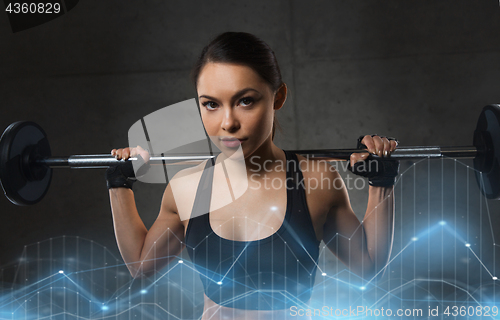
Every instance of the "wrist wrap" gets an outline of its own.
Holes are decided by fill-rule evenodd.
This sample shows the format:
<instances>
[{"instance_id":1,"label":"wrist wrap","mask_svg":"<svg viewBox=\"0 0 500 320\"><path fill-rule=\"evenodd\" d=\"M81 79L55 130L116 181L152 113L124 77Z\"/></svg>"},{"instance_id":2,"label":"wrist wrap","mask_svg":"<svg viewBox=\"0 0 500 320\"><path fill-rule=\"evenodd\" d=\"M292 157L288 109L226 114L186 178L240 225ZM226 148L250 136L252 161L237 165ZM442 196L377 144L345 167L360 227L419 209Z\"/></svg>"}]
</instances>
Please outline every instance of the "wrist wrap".
<instances>
[{"instance_id":1,"label":"wrist wrap","mask_svg":"<svg viewBox=\"0 0 500 320\"><path fill-rule=\"evenodd\" d=\"M115 188L120 188L120 187L132 189L133 183L137 180L135 176L133 168L132 161L128 160L124 161L120 161L118 164L108 167L105 174L108 189Z\"/></svg>"},{"instance_id":2,"label":"wrist wrap","mask_svg":"<svg viewBox=\"0 0 500 320\"><path fill-rule=\"evenodd\" d=\"M352 168L349 161L348 168L354 174L368 178L369 185L381 187L390 187L394 185L399 172L399 160L394 160L389 158L374 157L370 154L366 159L355 163ZM357 139L357 149L368 149L364 144L360 143L364 137L364 134ZM385 137L389 140L393 140L397 141L395 138Z\"/></svg>"}]
</instances>

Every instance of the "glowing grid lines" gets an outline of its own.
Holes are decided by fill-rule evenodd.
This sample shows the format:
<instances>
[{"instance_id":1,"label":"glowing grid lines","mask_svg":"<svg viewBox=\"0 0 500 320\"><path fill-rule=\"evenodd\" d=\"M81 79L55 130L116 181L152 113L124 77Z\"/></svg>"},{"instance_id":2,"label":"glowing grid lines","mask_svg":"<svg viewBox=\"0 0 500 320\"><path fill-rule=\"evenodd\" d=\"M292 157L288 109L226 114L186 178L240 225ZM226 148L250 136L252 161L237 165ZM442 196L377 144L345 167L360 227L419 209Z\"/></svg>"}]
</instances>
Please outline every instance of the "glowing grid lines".
<instances>
[{"instance_id":1,"label":"glowing grid lines","mask_svg":"<svg viewBox=\"0 0 500 320\"><path fill-rule=\"evenodd\" d=\"M171 263L154 280L130 279L125 267L109 251L102 249L91 258L94 263L89 263L88 259L73 258L73 263L80 262L80 268L66 267L71 262L58 259L59 263L52 263L53 272L49 274L42 272L45 276L37 278L31 282L18 281L25 267L32 263L45 264L47 261L37 261L28 254L24 255L17 268L18 280L10 289L2 289L0 299L0 319L45 319L63 316L67 319L120 318L128 319L132 314L139 314L147 319L151 315L171 317L173 319L197 318L165 306L165 302L155 288L162 286L168 290L177 290L190 298L186 297L184 303L194 305L200 310L202 301L193 297L202 294L200 286L195 284L198 273L192 264L182 256L175 262ZM484 269L491 283L479 277L479 286L470 286L462 281L474 277L467 271L467 279L460 277L450 279L415 276L412 280L384 275L385 282L365 281L340 266L340 270L335 271L331 263L323 264L317 277L314 291L319 292L325 288L334 293L342 286L348 290L350 297L344 298L337 297L333 304L344 305L346 301L356 304L365 304L373 307L393 304L397 300L399 305L407 304L417 306L421 303L449 303L484 306L493 305L499 302L495 295L496 280L496 259L484 261L481 249L483 237L480 227L478 238L473 238L472 223L484 215L488 217L485 221L492 239L491 245L496 248L492 218L488 202L480 199L480 204L485 201L486 206L479 205L479 218L470 207L466 206L467 221L465 233L462 226L448 218L440 217L419 232L400 234L400 249L393 253L386 270L386 274L405 264L405 254L415 252L419 245L425 249L422 253L430 255L430 243L433 242L442 247L436 236L449 237L450 241L441 241L449 244L453 242L459 244L453 250L471 254L472 260L466 259L467 270L473 261L477 261L480 268L473 271L478 274ZM98 274L104 272L110 279L113 274L124 273L109 294L101 292L105 286L99 285L95 282L104 279ZM445 287L453 288L462 295L449 300L443 299L429 284L438 283ZM403 190L402 179L412 181L406 173L416 169L418 162L400 175L397 186ZM78 313L68 301L77 295L81 300ZM327 294L319 297L313 296L311 306L322 303ZM320 259L330 259L324 245L321 244ZM409 215L416 218L423 213L429 215L427 221L434 209ZM418 193L414 198L401 196L395 198L405 202L418 198ZM464 199L468 205L473 201L467 184L468 193ZM87 246L100 246L93 242L82 239L80 245L85 241ZM108 261L106 266L101 262L104 251ZM42 307L34 306L29 302L37 299ZM404 296L409 290L415 290L416 295ZM39 314L46 312L50 303L53 313ZM484 289L488 289L493 295L483 294ZM469 171L473 169L467 166L467 181L469 181ZM50 241L63 242L62 237ZM461 213L457 212L452 218L457 219ZM180 271L185 273L184 278L179 278ZM190 282L188 286L181 285L186 281ZM232 264L237 263L240 253ZM338 236L349 238L348 234ZM413 268L418 269L418 265L414 263ZM427 295L417 295L427 291ZM67 305L59 304L64 300ZM432 177L429 170L427 177ZM166 300L173 298L171 294Z\"/></svg>"}]
</instances>

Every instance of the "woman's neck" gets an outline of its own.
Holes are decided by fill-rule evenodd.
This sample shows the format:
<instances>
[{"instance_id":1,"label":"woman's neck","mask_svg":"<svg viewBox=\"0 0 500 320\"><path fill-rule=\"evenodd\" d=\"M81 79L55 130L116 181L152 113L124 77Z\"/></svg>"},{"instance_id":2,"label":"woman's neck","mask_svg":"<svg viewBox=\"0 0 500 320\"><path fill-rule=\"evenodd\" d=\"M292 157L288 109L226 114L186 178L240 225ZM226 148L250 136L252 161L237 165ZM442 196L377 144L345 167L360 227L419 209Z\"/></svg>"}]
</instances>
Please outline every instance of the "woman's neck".
<instances>
[{"instance_id":1,"label":"woman's neck","mask_svg":"<svg viewBox=\"0 0 500 320\"><path fill-rule=\"evenodd\" d=\"M252 154L245 157L245 164L247 172L252 173L263 173L271 171L274 171L275 167L282 164L281 162L285 161L285 156L282 150L274 144L274 142L269 138L254 152Z\"/></svg>"}]
</instances>

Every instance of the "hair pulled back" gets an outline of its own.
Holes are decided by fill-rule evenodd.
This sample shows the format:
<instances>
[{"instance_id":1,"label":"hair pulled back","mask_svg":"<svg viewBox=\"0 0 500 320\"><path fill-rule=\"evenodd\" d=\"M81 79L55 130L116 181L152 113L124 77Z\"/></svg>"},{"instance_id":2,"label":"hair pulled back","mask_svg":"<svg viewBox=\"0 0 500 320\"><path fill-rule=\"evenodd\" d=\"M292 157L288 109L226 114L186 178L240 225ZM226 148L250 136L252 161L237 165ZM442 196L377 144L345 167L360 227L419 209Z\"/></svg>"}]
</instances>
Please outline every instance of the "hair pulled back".
<instances>
[{"instance_id":1,"label":"hair pulled back","mask_svg":"<svg viewBox=\"0 0 500 320\"><path fill-rule=\"evenodd\" d=\"M241 32L226 32L219 35L211 41L208 45L204 47L191 73L192 80L196 89L198 79L201 71L207 63L226 63L239 64L247 66L254 70L262 79L270 85L271 89L275 92L283 85L280 69L276 58L274 52L269 45L259 38L249 33ZM280 126L275 116L274 118L272 132L272 137L274 140L275 128Z\"/></svg>"}]
</instances>

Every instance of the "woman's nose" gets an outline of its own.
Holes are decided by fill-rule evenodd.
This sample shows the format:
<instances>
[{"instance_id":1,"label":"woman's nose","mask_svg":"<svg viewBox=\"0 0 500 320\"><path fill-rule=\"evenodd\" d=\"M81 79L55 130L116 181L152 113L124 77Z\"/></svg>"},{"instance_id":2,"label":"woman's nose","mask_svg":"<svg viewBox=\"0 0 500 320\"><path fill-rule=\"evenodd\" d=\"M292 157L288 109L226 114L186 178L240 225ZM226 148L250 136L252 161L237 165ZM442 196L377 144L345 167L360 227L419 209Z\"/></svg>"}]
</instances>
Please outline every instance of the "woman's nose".
<instances>
[{"instance_id":1,"label":"woman's nose","mask_svg":"<svg viewBox=\"0 0 500 320\"><path fill-rule=\"evenodd\" d=\"M240 125L240 124L234 113L234 110L231 108L226 108L224 111L224 115L222 120L221 127L224 131L233 132L239 129Z\"/></svg>"}]
</instances>

